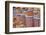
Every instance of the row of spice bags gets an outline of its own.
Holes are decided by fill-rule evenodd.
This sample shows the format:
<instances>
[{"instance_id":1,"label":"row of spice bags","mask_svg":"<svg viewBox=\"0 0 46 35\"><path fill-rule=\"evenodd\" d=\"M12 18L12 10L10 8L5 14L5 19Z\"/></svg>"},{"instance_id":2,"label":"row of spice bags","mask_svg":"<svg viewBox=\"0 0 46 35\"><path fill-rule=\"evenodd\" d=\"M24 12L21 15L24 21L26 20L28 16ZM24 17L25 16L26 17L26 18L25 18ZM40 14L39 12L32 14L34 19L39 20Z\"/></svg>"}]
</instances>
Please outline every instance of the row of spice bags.
<instances>
[{"instance_id":1,"label":"row of spice bags","mask_svg":"<svg viewBox=\"0 0 46 35\"><path fill-rule=\"evenodd\" d=\"M21 27L39 27L40 25L40 9L38 8L29 8L23 7L25 8L17 7L13 7L13 16L14 22L13 23L13 27L18 27L16 28ZM15 18L16 18L16 19L15 20Z\"/></svg>"}]
</instances>

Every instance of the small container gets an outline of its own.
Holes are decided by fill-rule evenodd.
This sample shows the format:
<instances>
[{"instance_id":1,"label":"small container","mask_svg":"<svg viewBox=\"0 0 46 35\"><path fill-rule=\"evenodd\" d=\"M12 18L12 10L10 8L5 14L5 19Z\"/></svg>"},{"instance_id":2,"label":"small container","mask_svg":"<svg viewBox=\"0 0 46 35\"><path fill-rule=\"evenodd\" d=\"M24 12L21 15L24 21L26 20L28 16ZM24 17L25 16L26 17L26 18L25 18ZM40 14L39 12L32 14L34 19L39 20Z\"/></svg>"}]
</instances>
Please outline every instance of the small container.
<instances>
[{"instance_id":1,"label":"small container","mask_svg":"<svg viewBox=\"0 0 46 35\"><path fill-rule=\"evenodd\" d=\"M30 16L26 17L26 27L32 27L33 23L33 19L32 21L33 17L32 16L28 17Z\"/></svg>"},{"instance_id":2,"label":"small container","mask_svg":"<svg viewBox=\"0 0 46 35\"><path fill-rule=\"evenodd\" d=\"M25 27L25 16L21 14L17 14L16 16L16 20L15 23L16 21L15 25L16 23L16 28Z\"/></svg>"},{"instance_id":3,"label":"small container","mask_svg":"<svg viewBox=\"0 0 46 35\"><path fill-rule=\"evenodd\" d=\"M33 22L33 26L35 27L39 27L40 25L40 18L34 17Z\"/></svg>"},{"instance_id":4,"label":"small container","mask_svg":"<svg viewBox=\"0 0 46 35\"><path fill-rule=\"evenodd\" d=\"M13 18L16 14L16 7L13 7Z\"/></svg>"}]
</instances>

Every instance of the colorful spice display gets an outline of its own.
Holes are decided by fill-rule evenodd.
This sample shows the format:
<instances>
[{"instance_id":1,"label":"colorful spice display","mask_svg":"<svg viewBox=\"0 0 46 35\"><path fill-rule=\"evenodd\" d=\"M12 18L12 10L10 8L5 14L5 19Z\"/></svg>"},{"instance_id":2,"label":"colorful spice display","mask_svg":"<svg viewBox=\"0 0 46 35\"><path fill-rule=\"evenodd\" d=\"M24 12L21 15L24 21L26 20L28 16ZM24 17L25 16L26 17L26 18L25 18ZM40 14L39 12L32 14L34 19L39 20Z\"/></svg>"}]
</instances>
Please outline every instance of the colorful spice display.
<instances>
[{"instance_id":1,"label":"colorful spice display","mask_svg":"<svg viewBox=\"0 0 46 35\"><path fill-rule=\"evenodd\" d=\"M14 28L18 28L29 27L39 27L40 25L40 8L30 7L13 7L13 26Z\"/></svg>"}]
</instances>

